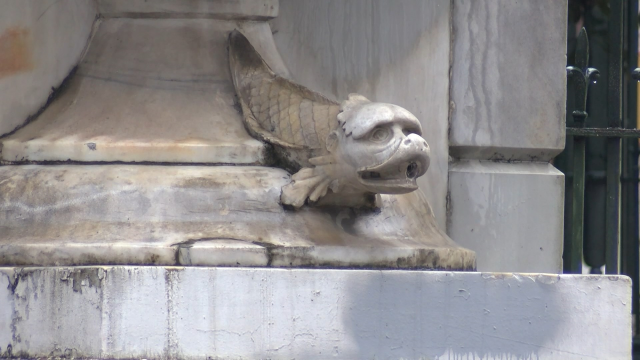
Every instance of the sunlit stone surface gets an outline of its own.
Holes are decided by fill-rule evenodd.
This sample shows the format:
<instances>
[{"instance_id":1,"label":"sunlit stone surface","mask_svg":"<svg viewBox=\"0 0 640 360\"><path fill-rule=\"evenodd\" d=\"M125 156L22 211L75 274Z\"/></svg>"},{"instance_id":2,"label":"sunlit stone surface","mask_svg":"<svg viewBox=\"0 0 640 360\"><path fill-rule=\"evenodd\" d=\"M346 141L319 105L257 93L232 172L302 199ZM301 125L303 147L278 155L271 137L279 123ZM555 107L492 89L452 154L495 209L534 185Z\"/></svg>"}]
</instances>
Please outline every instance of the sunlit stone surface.
<instances>
[{"instance_id":1,"label":"sunlit stone surface","mask_svg":"<svg viewBox=\"0 0 640 360\"><path fill-rule=\"evenodd\" d=\"M235 22L205 19L125 19L116 18L100 21L88 52L58 97L35 121L2 141L1 159L12 162L31 161L135 162L242 164L264 164L267 159L265 145L249 136L243 126L241 116L234 104L235 92L230 80L226 54L227 34L237 26Z\"/></svg>"}]
</instances>

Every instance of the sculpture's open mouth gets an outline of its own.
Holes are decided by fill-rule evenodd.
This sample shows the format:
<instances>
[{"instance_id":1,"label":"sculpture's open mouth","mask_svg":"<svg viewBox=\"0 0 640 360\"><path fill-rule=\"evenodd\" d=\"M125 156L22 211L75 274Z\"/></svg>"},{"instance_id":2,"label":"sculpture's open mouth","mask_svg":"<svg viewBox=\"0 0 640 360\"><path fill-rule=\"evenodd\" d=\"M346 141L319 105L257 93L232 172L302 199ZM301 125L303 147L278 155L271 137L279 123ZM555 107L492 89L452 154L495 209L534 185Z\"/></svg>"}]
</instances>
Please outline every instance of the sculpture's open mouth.
<instances>
[{"instance_id":1,"label":"sculpture's open mouth","mask_svg":"<svg viewBox=\"0 0 640 360\"><path fill-rule=\"evenodd\" d=\"M411 134L407 138L388 160L379 165L363 167L357 170L359 182L369 190L376 193L397 194L412 192L418 188L416 179L424 174L429 166L430 158L429 156L430 152L426 141L417 135Z\"/></svg>"},{"instance_id":2,"label":"sculpture's open mouth","mask_svg":"<svg viewBox=\"0 0 640 360\"><path fill-rule=\"evenodd\" d=\"M398 194L407 193L416 190L418 187L416 180L420 171L420 167L417 162L413 161L405 164L395 164L386 168L374 170L370 168L365 170L358 171L358 178L361 184L365 185L370 190L379 193Z\"/></svg>"}]
</instances>

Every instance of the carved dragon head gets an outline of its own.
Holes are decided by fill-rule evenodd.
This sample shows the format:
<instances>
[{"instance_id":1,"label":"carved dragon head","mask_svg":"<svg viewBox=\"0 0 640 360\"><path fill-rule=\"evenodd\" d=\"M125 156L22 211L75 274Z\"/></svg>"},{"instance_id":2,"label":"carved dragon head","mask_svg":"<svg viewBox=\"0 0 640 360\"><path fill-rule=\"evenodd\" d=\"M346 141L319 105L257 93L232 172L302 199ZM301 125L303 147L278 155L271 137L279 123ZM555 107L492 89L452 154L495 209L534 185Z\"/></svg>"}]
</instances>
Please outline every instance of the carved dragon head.
<instances>
[{"instance_id":1,"label":"carved dragon head","mask_svg":"<svg viewBox=\"0 0 640 360\"><path fill-rule=\"evenodd\" d=\"M426 141L421 137L422 129L416 117L404 108L391 104L372 102L359 94L351 94L348 99L341 104L341 111L337 116L339 127L329 135L328 150L353 168L358 183L363 189L374 193L393 194L407 193L418 189L416 179L426 172L430 163L430 149Z\"/></svg>"}]
</instances>

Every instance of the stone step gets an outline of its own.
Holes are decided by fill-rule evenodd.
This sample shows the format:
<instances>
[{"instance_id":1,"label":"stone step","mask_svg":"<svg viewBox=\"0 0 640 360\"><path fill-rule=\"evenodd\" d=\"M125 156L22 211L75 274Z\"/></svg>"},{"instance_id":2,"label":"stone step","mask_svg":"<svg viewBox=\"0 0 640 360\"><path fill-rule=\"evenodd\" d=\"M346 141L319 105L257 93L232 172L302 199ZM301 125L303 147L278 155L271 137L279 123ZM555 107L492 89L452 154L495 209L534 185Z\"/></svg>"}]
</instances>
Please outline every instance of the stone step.
<instances>
[{"instance_id":1,"label":"stone step","mask_svg":"<svg viewBox=\"0 0 640 360\"><path fill-rule=\"evenodd\" d=\"M409 271L216 268L176 267L107 267L0 268L0 357L41 358L50 357L128 359L395 359L548 359L567 360L588 359L631 360L631 280L625 276L614 276L466 273Z\"/></svg>"},{"instance_id":2,"label":"stone step","mask_svg":"<svg viewBox=\"0 0 640 360\"><path fill-rule=\"evenodd\" d=\"M16 165L0 167L0 265L91 265L95 264L162 265L364 267L393 268L434 268L468 270L475 268L475 253L456 246L436 225L432 212L420 191L402 195L385 195L381 197L382 207L379 211L357 211L349 209L304 208L298 211L285 210L279 203L281 187L290 181L290 175L283 170L269 167L225 166L69 165Z\"/></svg>"},{"instance_id":3,"label":"stone step","mask_svg":"<svg viewBox=\"0 0 640 360\"><path fill-rule=\"evenodd\" d=\"M87 52L74 75L69 78L56 98L37 119L12 135L0 140L0 159L9 163L78 161L83 162L137 162L178 163L245 164L261 165L270 162L266 144L251 138L244 129L239 109L235 103L235 92L230 78L226 47L229 32L240 26L250 37L259 38L266 59L278 60L268 24L207 19L156 19L108 18L99 21ZM101 4L117 3L108 1Z\"/></svg>"}]
</instances>

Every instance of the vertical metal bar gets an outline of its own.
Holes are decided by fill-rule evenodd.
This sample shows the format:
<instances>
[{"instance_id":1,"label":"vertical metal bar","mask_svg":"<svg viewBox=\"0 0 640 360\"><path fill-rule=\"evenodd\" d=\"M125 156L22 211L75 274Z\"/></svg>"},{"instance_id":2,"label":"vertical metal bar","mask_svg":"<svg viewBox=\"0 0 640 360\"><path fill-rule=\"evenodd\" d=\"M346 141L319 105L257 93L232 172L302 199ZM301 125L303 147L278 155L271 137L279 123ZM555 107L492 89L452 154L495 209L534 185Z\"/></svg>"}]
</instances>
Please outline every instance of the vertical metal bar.
<instances>
[{"instance_id":1,"label":"vertical metal bar","mask_svg":"<svg viewBox=\"0 0 640 360\"><path fill-rule=\"evenodd\" d=\"M620 138L608 138L607 143L607 168L606 229L606 274L619 274L620 221L620 170L621 166L620 155L621 150L620 143ZM610 0L609 39L608 104L608 119L609 127L621 127L622 123L622 72L623 50L622 46L624 39L624 0Z\"/></svg>"},{"instance_id":2,"label":"vertical metal bar","mask_svg":"<svg viewBox=\"0 0 640 360\"><path fill-rule=\"evenodd\" d=\"M632 277L632 313L635 318L635 329L636 337L639 333L640 320L638 321L639 270L640 250L639 246L638 209L638 139L623 139L623 181L621 195L621 222L621 273ZM636 81L640 74L635 75L631 72L638 66L638 0L628 0L625 12L627 17L625 27L627 38L625 42L627 63L624 69L624 78L626 89L626 95L624 101L624 120L623 127L633 129L637 127L637 95L638 85Z\"/></svg>"},{"instance_id":3,"label":"vertical metal bar","mask_svg":"<svg viewBox=\"0 0 640 360\"><path fill-rule=\"evenodd\" d=\"M573 184L572 219L571 240L569 244L565 244L565 251L566 252L565 261L569 263L565 265L565 273L571 273L578 274L582 273L583 243L584 219L584 200L585 178L585 152L586 138L579 136L574 137L573 160ZM579 119L574 114L575 124L576 127L584 127L584 121L586 117Z\"/></svg>"},{"instance_id":4,"label":"vertical metal bar","mask_svg":"<svg viewBox=\"0 0 640 360\"><path fill-rule=\"evenodd\" d=\"M582 273L584 218L585 159L585 137L575 136L573 154L573 185L572 208L572 224L571 239L565 239L563 256L565 273ZM574 120L574 127L583 127L587 117L586 104L589 83L597 78L599 74L598 69L588 68L589 56L589 43L586 31L583 27L578 36L575 54L575 66L567 66L567 75L575 87L575 109L572 113Z\"/></svg>"}]
</instances>

